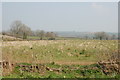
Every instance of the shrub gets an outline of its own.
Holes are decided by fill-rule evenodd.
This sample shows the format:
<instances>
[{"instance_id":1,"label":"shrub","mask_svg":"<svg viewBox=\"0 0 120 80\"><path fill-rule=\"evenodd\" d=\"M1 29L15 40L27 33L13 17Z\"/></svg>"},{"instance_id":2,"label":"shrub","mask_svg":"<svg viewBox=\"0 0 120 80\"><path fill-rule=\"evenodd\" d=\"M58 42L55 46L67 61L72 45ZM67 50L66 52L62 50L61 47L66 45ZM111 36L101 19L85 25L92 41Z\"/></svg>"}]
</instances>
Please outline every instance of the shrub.
<instances>
[{"instance_id":1,"label":"shrub","mask_svg":"<svg viewBox=\"0 0 120 80\"><path fill-rule=\"evenodd\" d=\"M50 38L47 40L55 40L55 38Z\"/></svg>"}]
</instances>

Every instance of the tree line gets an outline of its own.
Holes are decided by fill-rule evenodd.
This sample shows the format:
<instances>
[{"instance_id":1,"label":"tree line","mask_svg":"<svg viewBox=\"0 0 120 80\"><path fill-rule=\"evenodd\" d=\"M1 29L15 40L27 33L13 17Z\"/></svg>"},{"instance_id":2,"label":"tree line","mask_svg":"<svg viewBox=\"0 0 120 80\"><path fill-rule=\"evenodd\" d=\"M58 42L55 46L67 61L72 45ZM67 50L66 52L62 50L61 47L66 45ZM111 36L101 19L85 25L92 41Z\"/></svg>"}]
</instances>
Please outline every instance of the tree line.
<instances>
[{"instance_id":1,"label":"tree line","mask_svg":"<svg viewBox=\"0 0 120 80\"><path fill-rule=\"evenodd\" d=\"M45 32L44 30L40 30L32 31L31 28L24 24L20 21L17 20L15 21L10 25L10 29L9 30L5 32L5 31L2 32L4 36L4 34L5 34L16 37L17 38L28 39L28 36L34 36L39 37L40 41L41 40L45 37L47 37L47 39L52 39L50 40L55 39L56 36L57 38L57 34L53 32Z\"/></svg>"},{"instance_id":2,"label":"tree line","mask_svg":"<svg viewBox=\"0 0 120 80\"><path fill-rule=\"evenodd\" d=\"M40 30L32 31L30 27L29 27L25 24L18 20L17 20L15 21L10 25L10 29L9 30L5 32L5 31L2 32L3 36L5 34L16 37L17 38L28 39L28 36L34 36L39 37L40 40L43 40L45 36L48 40L55 40L56 36L57 38L58 36L56 33L52 32L45 32L44 30ZM118 39L116 35L110 35L105 32L97 32L93 34L95 35L91 38L93 39L106 40L111 40L109 39L115 40L113 39ZM84 39L90 39L89 36L84 36Z\"/></svg>"},{"instance_id":3,"label":"tree line","mask_svg":"<svg viewBox=\"0 0 120 80\"><path fill-rule=\"evenodd\" d=\"M94 38L94 39L107 40L113 40L117 39L117 36L115 34L111 35L110 35L105 32L96 32L94 35L96 36L92 38Z\"/></svg>"},{"instance_id":4,"label":"tree line","mask_svg":"<svg viewBox=\"0 0 120 80\"><path fill-rule=\"evenodd\" d=\"M117 35L113 34L109 34L103 31L101 32L95 32L93 36L91 37L86 35L85 37L84 35L84 39L91 39L104 40L117 40L119 37Z\"/></svg>"}]
</instances>

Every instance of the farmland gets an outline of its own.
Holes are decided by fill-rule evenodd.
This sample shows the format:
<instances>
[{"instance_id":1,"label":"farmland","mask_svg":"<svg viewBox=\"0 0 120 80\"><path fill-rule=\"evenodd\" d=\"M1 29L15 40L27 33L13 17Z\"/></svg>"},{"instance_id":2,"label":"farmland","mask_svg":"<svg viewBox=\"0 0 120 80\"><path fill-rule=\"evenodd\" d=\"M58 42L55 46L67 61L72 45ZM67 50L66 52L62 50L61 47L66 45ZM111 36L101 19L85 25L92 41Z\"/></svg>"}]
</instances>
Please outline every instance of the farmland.
<instances>
[{"instance_id":1,"label":"farmland","mask_svg":"<svg viewBox=\"0 0 120 80\"><path fill-rule=\"evenodd\" d=\"M59 68L63 71L61 72L57 72L57 73L53 71L44 72L44 74L42 73L32 72L32 74L30 71L28 76L28 72L23 72L24 75L27 75L25 76L20 76L19 74L19 70L20 69L16 68L12 71L12 74L6 75L4 76L7 77L29 77L27 76L32 77L31 75L36 78L42 76L46 78L48 77L55 78L73 78L77 77L81 78L86 77L93 77L91 78L98 77L109 77L111 76L106 75L103 73L101 71L98 67L96 69L97 64L97 62L102 61L104 61L110 59L112 54L118 51L118 41L116 40L81 40L75 39L77 40L46 40L28 41L3 41L2 46L2 56L4 61L8 61L12 63L29 64L43 64L48 67L59 69ZM71 68L75 68L75 70L72 70L71 72ZM83 70L84 75L83 77L82 72ZM113 75L112 77L114 77L117 75ZM98 71L98 72L95 71L99 70ZM93 69L94 67L95 69Z\"/></svg>"},{"instance_id":2,"label":"farmland","mask_svg":"<svg viewBox=\"0 0 120 80\"><path fill-rule=\"evenodd\" d=\"M83 0L82 2L77 1L56 1L58 2L52 1L46 1L38 2L32 1L23 2L19 1L15 2L4 2L0 4L1 12L4 14L1 14L2 19L1 26L2 27L0 31L1 42L0 47L1 51L0 58L0 78L10 79L9 78L13 79L17 79L21 78L30 80L31 78L36 80L36 78L46 78L49 80L55 78L68 80L69 78L77 80L80 79L85 78L85 80L100 78L116 79L120 79L120 56L119 41L120 39L118 27L118 15L115 13L118 13L118 3L106 1L101 3L94 1L87 2Z\"/></svg>"}]
</instances>

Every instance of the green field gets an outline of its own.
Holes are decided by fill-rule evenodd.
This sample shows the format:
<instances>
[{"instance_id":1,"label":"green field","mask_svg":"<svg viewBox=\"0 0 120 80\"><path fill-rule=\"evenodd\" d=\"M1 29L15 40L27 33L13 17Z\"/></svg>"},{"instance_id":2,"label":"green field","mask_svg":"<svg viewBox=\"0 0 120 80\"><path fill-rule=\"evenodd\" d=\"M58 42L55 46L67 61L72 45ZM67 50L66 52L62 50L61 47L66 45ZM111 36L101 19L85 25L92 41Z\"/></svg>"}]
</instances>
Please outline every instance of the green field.
<instances>
[{"instance_id":1,"label":"green field","mask_svg":"<svg viewBox=\"0 0 120 80\"><path fill-rule=\"evenodd\" d=\"M40 73L34 72L31 73L25 72L24 71L21 75L18 67L14 69L12 73L4 77L19 77L24 78L24 77L47 78L88 78L97 78L104 77L102 78L113 77L118 77L118 75L114 73L114 74L109 75L105 75L101 70L97 64L98 61L102 60L106 60L110 58L112 53L116 52L118 49L118 41L116 40L80 40L77 39L73 40L47 40L29 41L7 41L3 42L3 46L2 51L3 55L3 59L12 63L20 63L39 64L43 64L52 68L61 68L62 70L61 72L47 71L46 70L44 74ZM75 70L71 70L71 68L76 68Z\"/></svg>"}]
</instances>

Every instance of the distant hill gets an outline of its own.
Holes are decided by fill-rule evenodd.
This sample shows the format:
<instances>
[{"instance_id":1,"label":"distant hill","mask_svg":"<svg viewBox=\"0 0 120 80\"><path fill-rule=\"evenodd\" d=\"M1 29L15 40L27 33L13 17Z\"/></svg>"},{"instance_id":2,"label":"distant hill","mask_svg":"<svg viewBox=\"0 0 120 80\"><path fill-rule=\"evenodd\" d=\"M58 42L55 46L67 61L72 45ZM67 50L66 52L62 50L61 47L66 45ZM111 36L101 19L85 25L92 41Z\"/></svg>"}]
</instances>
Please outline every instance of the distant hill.
<instances>
[{"instance_id":1,"label":"distant hill","mask_svg":"<svg viewBox=\"0 0 120 80\"><path fill-rule=\"evenodd\" d=\"M63 37L80 37L81 38L86 36L93 37L95 32L81 32L69 31L57 31L55 32L58 36ZM118 33L107 32L107 34L112 35L116 35L117 37Z\"/></svg>"}]
</instances>

